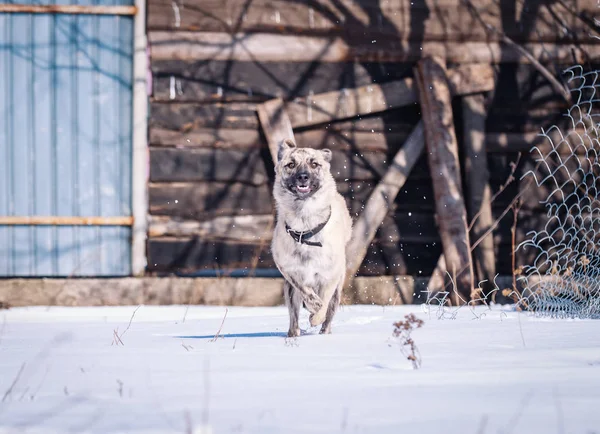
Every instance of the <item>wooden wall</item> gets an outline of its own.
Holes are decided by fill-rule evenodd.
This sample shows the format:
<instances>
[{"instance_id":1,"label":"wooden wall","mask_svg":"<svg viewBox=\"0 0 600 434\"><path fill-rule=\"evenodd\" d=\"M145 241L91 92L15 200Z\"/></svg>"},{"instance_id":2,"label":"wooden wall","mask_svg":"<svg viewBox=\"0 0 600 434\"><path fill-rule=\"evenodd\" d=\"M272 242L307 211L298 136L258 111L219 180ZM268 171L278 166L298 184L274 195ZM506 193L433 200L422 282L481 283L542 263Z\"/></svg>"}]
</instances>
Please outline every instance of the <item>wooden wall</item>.
<instances>
[{"instance_id":1,"label":"wooden wall","mask_svg":"<svg viewBox=\"0 0 600 434\"><path fill-rule=\"evenodd\" d=\"M269 248L273 211L271 192L273 177L272 163L255 111L256 104L276 96L291 101L319 93L396 80L411 76L415 61L427 53L445 57L449 65L484 62L496 65L497 89L488 95L489 111L485 130L492 190L496 191L505 182L519 151L525 151L516 173L517 179L534 165L527 153L541 128L564 121L565 104L535 67L512 46L500 43L502 33L523 46L557 76L576 62L592 68L600 54L592 19L597 7L595 0L535 1L476 1L476 9L463 0L253 0L148 0L148 22L152 75L152 94L150 126L150 204L149 271L160 273L236 268L274 268ZM330 147L334 153L332 170L353 216L357 216L391 159L420 118L418 105L295 131L299 146ZM425 158L420 159L376 237L359 272L363 275L395 274L430 275L442 250L436 226L432 187ZM517 243L527 231L543 226L545 213L539 203L541 192L533 190L527 194L518 220ZM511 213L507 214L494 234L498 273L511 274ZM517 193L520 183L516 180L493 204L493 211L498 216ZM454 112L459 143L462 138L461 103L457 99ZM517 255L518 264L531 260L525 251ZM315 115L307 108L307 118ZM338 110L343 117L343 103Z\"/></svg>"}]
</instances>

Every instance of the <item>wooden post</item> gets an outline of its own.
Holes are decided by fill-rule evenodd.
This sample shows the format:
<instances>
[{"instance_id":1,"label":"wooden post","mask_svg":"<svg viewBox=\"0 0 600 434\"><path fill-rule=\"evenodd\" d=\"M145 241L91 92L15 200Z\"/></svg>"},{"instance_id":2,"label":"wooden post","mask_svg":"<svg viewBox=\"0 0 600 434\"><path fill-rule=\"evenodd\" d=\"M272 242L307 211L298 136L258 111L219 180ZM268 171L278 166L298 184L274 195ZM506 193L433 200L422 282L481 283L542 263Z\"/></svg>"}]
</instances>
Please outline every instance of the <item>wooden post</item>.
<instances>
[{"instance_id":1,"label":"wooden post","mask_svg":"<svg viewBox=\"0 0 600 434\"><path fill-rule=\"evenodd\" d=\"M147 85L148 63L146 28L146 0L134 0L138 12L134 18L134 42L133 73L133 100L132 119L133 123L132 142L132 212L134 220L132 228L132 242L131 265L133 276L140 276L144 274L147 266L147 253L146 249L147 239L149 199L148 187L149 173L148 126L148 92Z\"/></svg>"},{"instance_id":2,"label":"wooden post","mask_svg":"<svg viewBox=\"0 0 600 434\"><path fill-rule=\"evenodd\" d=\"M472 240L477 240L490 229L493 223L491 203L491 189L489 183L489 176L485 140L485 122L486 116L485 97L482 93L463 97L462 101L464 134L465 168L466 181L467 185L470 221L478 215L477 219L473 222L470 235ZM475 249L473 253L473 260L477 277L479 281L485 280L492 281L496 273L493 234L489 233Z\"/></svg>"},{"instance_id":3,"label":"wooden post","mask_svg":"<svg viewBox=\"0 0 600 434\"><path fill-rule=\"evenodd\" d=\"M353 229L352 237L346 249L347 257L347 268L346 285L349 285L356 274L366 254L368 247L375 235L377 230L394 202L398 193L406 181L410 172L424 149L424 138L423 123L421 120L414 129L404 145L397 153L384 176L372 192L361 215L355 223Z\"/></svg>"},{"instance_id":4,"label":"wooden post","mask_svg":"<svg viewBox=\"0 0 600 434\"><path fill-rule=\"evenodd\" d=\"M286 112L284 103L281 98L276 98L259 105L257 108L259 119L264 133L266 137L269 148L274 164L276 164L279 144L286 139L294 139L292 127L289 116Z\"/></svg>"},{"instance_id":5,"label":"wooden post","mask_svg":"<svg viewBox=\"0 0 600 434\"><path fill-rule=\"evenodd\" d=\"M470 243L466 217L466 212L460 180L460 168L458 156L458 147L454 128L450 92L445 65L440 58L426 58L418 62L415 72L425 130L425 137L435 197L437 217L446 263L446 268L455 281L458 294L453 294L457 305L461 298L468 301L474 288L474 280L470 250Z\"/></svg>"}]
</instances>

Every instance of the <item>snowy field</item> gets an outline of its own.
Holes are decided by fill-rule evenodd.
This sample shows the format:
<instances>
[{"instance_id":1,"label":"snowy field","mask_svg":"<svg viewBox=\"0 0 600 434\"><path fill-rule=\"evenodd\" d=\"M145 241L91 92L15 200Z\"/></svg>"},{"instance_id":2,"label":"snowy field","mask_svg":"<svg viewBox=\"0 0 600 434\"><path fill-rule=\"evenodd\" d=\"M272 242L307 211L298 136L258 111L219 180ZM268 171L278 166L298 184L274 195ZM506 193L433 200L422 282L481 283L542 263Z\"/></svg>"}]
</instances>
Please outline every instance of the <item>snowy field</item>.
<instances>
[{"instance_id":1,"label":"snowy field","mask_svg":"<svg viewBox=\"0 0 600 434\"><path fill-rule=\"evenodd\" d=\"M224 307L141 306L127 329L135 307L101 308L21 308L0 312L0 432L191 433L508 433L600 433L600 323L596 321L534 319L499 307L478 318L470 310L461 310L456 319L441 319L417 306L400 307L346 306L337 314L332 335L322 336L311 330L293 342L284 337L288 322L286 308L229 308L219 339L212 341L226 313ZM415 371L391 339L392 324L413 311L426 323L412 334L422 356L422 368ZM309 323L304 312L303 329Z\"/></svg>"}]
</instances>

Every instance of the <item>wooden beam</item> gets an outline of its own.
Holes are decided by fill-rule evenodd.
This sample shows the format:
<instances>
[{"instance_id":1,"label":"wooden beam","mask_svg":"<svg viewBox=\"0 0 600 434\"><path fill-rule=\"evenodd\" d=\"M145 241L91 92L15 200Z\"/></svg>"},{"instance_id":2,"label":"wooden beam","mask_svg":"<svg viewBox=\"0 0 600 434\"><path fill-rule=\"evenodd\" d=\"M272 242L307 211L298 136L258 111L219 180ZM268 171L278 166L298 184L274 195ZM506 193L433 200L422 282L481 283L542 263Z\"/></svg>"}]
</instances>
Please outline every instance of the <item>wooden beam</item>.
<instances>
[{"instance_id":1,"label":"wooden beam","mask_svg":"<svg viewBox=\"0 0 600 434\"><path fill-rule=\"evenodd\" d=\"M284 101L293 101L297 98L301 102L312 94L318 94L344 88L353 88L402 80L410 75L411 63L388 62L375 65L369 63L343 62L330 63L324 62L256 62L216 61L202 62L179 60L152 61L152 101L173 103L178 102L202 103L219 102L263 102L280 96ZM499 68L516 75L514 81L503 83L497 90L500 94L510 90L512 98L495 101L497 106L509 104L518 107L544 101L543 107L550 109L562 102L562 110L569 108L545 81L536 81L540 71L531 65L506 65ZM569 64L553 66L557 70L568 67Z\"/></svg>"},{"instance_id":2,"label":"wooden beam","mask_svg":"<svg viewBox=\"0 0 600 434\"><path fill-rule=\"evenodd\" d=\"M237 31L342 36L352 33L352 38L359 38L371 42L375 37L378 42L416 40L422 41L449 40L462 42L467 41L488 41L493 40L486 28L471 12L461 0L424 0L419 1L403 0L370 1L330 0L295 1L283 0L253 0L250 4L245 0L205 0L192 2L164 0L149 0L148 26L153 30L175 30L231 32ZM541 2L515 1L515 8L522 8L524 2L529 8L518 15L527 20L529 26L524 26L520 20L515 20L515 10L495 0L478 0L484 21L500 29L510 37L520 42L531 41L549 42L560 41L575 41L586 42L591 40L593 27L577 20L575 14L593 16L597 9L596 0L586 0L546 3L538 7ZM571 13L565 13L564 9L551 11L549 7L558 8L559 3L568 3Z\"/></svg>"},{"instance_id":3,"label":"wooden beam","mask_svg":"<svg viewBox=\"0 0 600 434\"><path fill-rule=\"evenodd\" d=\"M398 194L406 181L411 170L424 149L423 132L423 124L421 120L415 128L400 151L398 152L380 183L376 186L359 218L354 225L352 238L347 248L347 270L346 281L348 287L364 259L368 247ZM451 93L469 94L486 90L491 90L494 84L493 75L489 70L481 69L477 66L455 71L449 85L449 89ZM395 98L391 94L388 98Z\"/></svg>"},{"instance_id":4,"label":"wooden beam","mask_svg":"<svg viewBox=\"0 0 600 434\"><path fill-rule=\"evenodd\" d=\"M277 156L279 146L284 140L289 139L294 140L294 136L291 122L286 110L283 100L279 97L261 104L257 108L258 116L269 147L273 163L276 164L278 160Z\"/></svg>"},{"instance_id":5,"label":"wooden beam","mask_svg":"<svg viewBox=\"0 0 600 434\"><path fill-rule=\"evenodd\" d=\"M0 216L0 226L4 225L15 226L132 226L134 222L134 218L130 216L118 217L100 217L94 216L90 217L68 216Z\"/></svg>"},{"instance_id":6,"label":"wooden beam","mask_svg":"<svg viewBox=\"0 0 600 434\"><path fill-rule=\"evenodd\" d=\"M460 296L467 302L474 287L474 280L466 215L460 179L460 165L458 157L458 148L453 121L450 90L447 83L446 66L441 58L425 58L417 64L415 69L424 125L428 159L435 195L437 217L446 263L446 267L455 280L458 294L454 294L455 299Z\"/></svg>"},{"instance_id":7,"label":"wooden beam","mask_svg":"<svg viewBox=\"0 0 600 434\"><path fill-rule=\"evenodd\" d=\"M214 60L260 62L308 62L341 62L348 61L371 62L413 62L428 56L437 56L444 59L449 63L465 64L470 63L530 63L530 59L521 51L513 46L497 42L427 42L411 41L404 43L394 41L391 45L375 44L366 41L358 45L349 45L342 37L328 37L285 35L274 33L234 33L212 32L154 31L149 33L151 45L151 56L153 60L181 60L210 61ZM597 59L600 54L600 48L595 44L564 44L526 43L521 47L534 58L545 62L564 63L583 63L586 58Z\"/></svg>"},{"instance_id":8,"label":"wooden beam","mask_svg":"<svg viewBox=\"0 0 600 434\"><path fill-rule=\"evenodd\" d=\"M147 264L146 242L148 229L147 222L147 216L149 207L148 188L149 175L148 142L148 113L149 109L148 98L148 67L149 59L147 53L146 18L146 0L134 0L140 13L134 17L133 70L132 138L131 169L131 203L134 220L131 237L131 261L132 275L139 276L144 274Z\"/></svg>"},{"instance_id":9,"label":"wooden beam","mask_svg":"<svg viewBox=\"0 0 600 434\"><path fill-rule=\"evenodd\" d=\"M233 182L237 181L257 185L268 183L268 174L259 149L249 150L193 148L184 149L178 148L150 148L150 180L154 182L185 181L212 181Z\"/></svg>"},{"instance_id":10,"label":"wooden beam","mask_svg":"<svg viewBox=\"0 0 600 434\"><path fill-rule=\"evenodd\" d=\"M486 96L482 94L463 97L462 101L465 162L464 166L468 197L469 221L473 221L470 238L476 241L491 228L494 220L492 213L491 199L492 195L489 180L488 162L485 144ZM491 283L496 273L496 262L495 258L493 234L490 233L475 249L473 253L473 260L478 281L487 280Z\"/></svg>"},{"instance_id":11,"label":"wooden beam","mask_svg":"<svg viewBox=\"0 0 600 434\"><path fill-rule=\"evenodd\" d=\"M410 132L396 125L393 132L382 132L383 121L373 133L370 129L362 129L361 124L372 119L361 120L340 122L326 128L306 130L295 132L295 136L298 146L323 146L333 150L351 150L371 152L387 152L397 144L406 141ZM229 149L259 149L265 145L258 129L201 129L188 132L156 128L150 128L150 141L153 146L161 147ZM548 139L541 135L539 131L533 132L485 132L485 147L488 154L522 152L529 153L534 145L545 149L550 149L550 144ZM584 153L583 147L571 150L563 144L556 150L559 154ZM555 129L549 132L556 146L560 142L560 138ZM567 139L569 143L576 145L576 135L570 135ZM586 133L581 129L577 129L576 133L582 135Z\"/></svg>"},{"instance_id":12,"label":"wooden beam","mask_svg":"<svg viewBox=\"0 0 600 434\"><path fill-rule=\"evenodd\" d=\"M268 184L254 185L243 182L212 182L156 183L151 182L149 186L150 214L154 216L170 216L176 219L181 219L201 221L210 220L220 217L226 217L259 214L269 214L273 212L272 192Z\"/></svg>"},{"instance_id":13,"label":"wooden beam","mask_svg":"<svg viewBox=\"0 0 600 434\"><path fill-rule=\"evenodd\" d=\"M349 89L327 92L306 97L303 101L297 99L284 105L289 118L289 122L293 128L305 127L353 117L381 112L392 109L406 106L417 102L417 93L414 81L411 77L402 80L385 83L380 85L376 84ZM472 65L463 65L449 71L449 83L453 95L462 95L480 92L489 90L490 85L494 77L494 70L489 64L476 64ZM282 99L275 99L263 104L264 110L277 111L282 103Z\"/></svg>"},{"instance_id":14,"label":"wooden beam","mask_svg":"<svg viewBox=\"0 0 600 434\"><path fill-rule=\"evenodd\" d=\"M185 237L196 236L204 239L219 240L235 240L239 242L255 242L263 240L270 241L272 237L272 233L274 222L273 214L267 215L225 216L215 218L207 221L183 220L165 216L151 216L149 224L149 237L169 236L180 237Z\"/></svg>"},{"instance_id":15,"label":"wooden beam","mask_svg":"<svg viewBox=\"0 0 600 434\"><path fill-rule=\"evenodd\" d=\"M256 112L257 104L223 103L198 104L192 103L151 103L152 118L149 123L150 130L177 131L187 135L175 144L179 146L191 146L194 140L198 139L207 144L209 139L212 143L222 142L229 139L223 135L229 131L237 130L236 135L229 143L237 147L246 146L251 139L256 143L264 143L263 139L256 141L261 126ZM416 99L406 100L404 105L393 106L388 109L404 108L402 116L389 110L379 112L371 111L372 116L346 119L339 122L346 114L339 108L328 112L324 109L319 111L328 113L323 122L319 118L319 129L328 130L350 136L355 132L379 133L402 132L406 138L420 118ZM544 103L541 107L534 107L534 102L522 103L516 102L494 107L487 119L490 132L504 132L508 129L525 132L539 133L541 127L547 128L555 124L560 127L568 126L567 118L562 114L566 112L565 104ZM317 125L316 110L313 105L312 121L308 121L307 99L320 104L318 93L310 98L306 97L286 103L293 128L297 128L301 124L307 126ZM352 96L352 89L338 92L340 100ZM240 140L238 136L245 133L239 130L254 131L253 135ZM470 69L476 72L481 69L464 65L459 68L461 71ZM471 83L480 81L478 74L463 82ZM483 70L494 71L489 65L480 65ZM450 79L455 76L450 68ZM465 95L459 90L455 95Z\"/></svg>"},{"instance_id":16,"label":"wooden beam","mask_svg":"<svg viewBox=\"0 0 600 434\"><path fill-rule=\"evenodd\" d=\"M136 15L138 10L136 6L102 6L80 5L43 5L21 4L0 4L0 13L18 13L41 14L71 14L94 15L120 15L131 16Z\"/></svg>"},{"instance_id":17,"label":"wooden beam","mask_svg":"<svg viewBox=\"0 0 600 434\"><path fill-rule=\"evenodd\" d=\"M366 255L367 250L377 231L394 202L398 193L406 181L414 165L424 150L423 123L419 122L406 142L394 158L382 179L371 194L362 213L353 226L352 237L346 248L347 263L346 268L346 284L349 285L360 267Z\"/></svg>"}]
</instances>

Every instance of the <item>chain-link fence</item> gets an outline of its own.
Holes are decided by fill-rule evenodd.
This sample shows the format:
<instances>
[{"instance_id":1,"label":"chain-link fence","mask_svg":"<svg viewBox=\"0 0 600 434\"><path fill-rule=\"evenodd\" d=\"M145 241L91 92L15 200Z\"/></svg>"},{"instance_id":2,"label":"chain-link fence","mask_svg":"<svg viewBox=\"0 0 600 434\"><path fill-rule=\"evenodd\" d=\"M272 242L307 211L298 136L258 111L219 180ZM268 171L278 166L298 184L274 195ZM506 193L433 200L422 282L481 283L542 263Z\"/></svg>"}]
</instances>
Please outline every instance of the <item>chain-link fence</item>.
<instances>
[{"instance_id":1,"label":"chain-link fence","mask_svg":"<svg viewBox=\"0 0 600 434\"><path fill-rule=\"evenodd\" d=\"M600 116L599 71L585 72L583 67L575 66L567 69L573 104L565 115L571 121L567 129L554 126L547 130L542 130L543 144L533 147L532 152L537 155L538 171L524 174L534 178L534 188L542 189L547 216L547 222L544 228L527 234L527 238L516 249L533 249L536 254L533 263L522 268L519 279L524 289L519 296L519 306L538 314L559 317L600 318L600 171L598 131L598 120Z\"/></svg>"}]
</instances>

